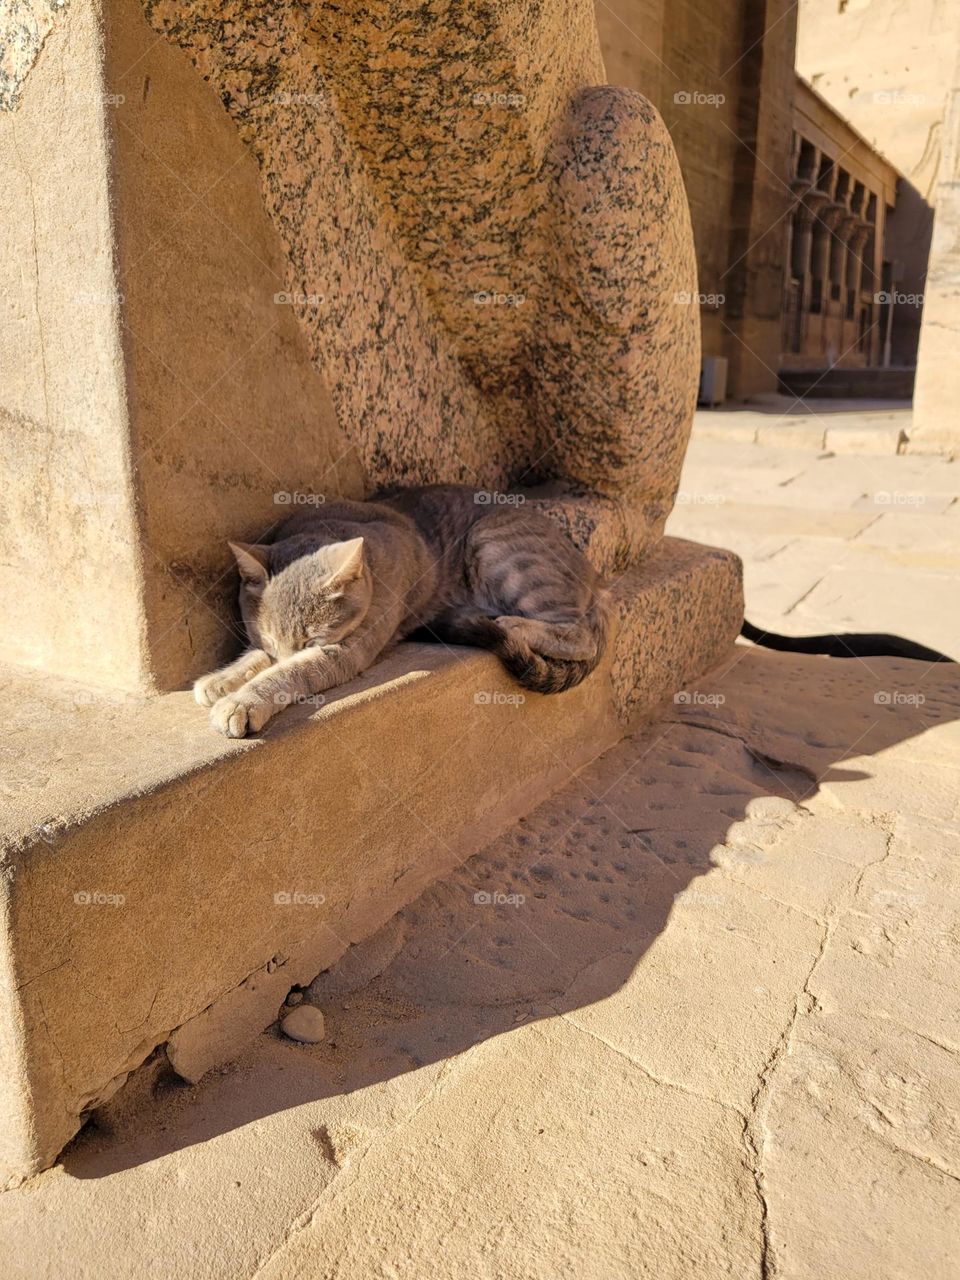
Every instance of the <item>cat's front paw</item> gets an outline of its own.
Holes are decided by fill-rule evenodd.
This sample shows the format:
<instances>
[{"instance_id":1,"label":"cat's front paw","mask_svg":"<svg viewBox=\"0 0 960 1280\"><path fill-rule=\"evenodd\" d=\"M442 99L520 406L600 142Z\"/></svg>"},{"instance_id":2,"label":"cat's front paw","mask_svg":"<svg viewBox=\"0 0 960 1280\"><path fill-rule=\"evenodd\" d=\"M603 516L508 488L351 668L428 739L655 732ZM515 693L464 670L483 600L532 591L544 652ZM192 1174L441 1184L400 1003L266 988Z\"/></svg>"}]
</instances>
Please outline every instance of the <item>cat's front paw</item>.
<instances>
[{"instance_id":1,"label":"cat's front paw","mask_svg":"<svg viewBox=\"0 0 960 1280\"><path fill-rule=\"evenodd\" d=\"M195 701L202 707L211 707L229 691L229 682L223 678L222 673L215 672L209 675L199 678L194 682L193 691Z\"/></svg>"},{"instance_id":2,"label":"cat's front paw","mask_svg":"<svg viewBox=\"0 0 960 1280\"><path fill-rule=\"evenodd\" d=\"M212 708L210 715L212 726L226 736L232 738L242 738L263 728L270 718L271 712L269 706L249 697L228 695L219 699Z\"/></svg>"}]
</instances>

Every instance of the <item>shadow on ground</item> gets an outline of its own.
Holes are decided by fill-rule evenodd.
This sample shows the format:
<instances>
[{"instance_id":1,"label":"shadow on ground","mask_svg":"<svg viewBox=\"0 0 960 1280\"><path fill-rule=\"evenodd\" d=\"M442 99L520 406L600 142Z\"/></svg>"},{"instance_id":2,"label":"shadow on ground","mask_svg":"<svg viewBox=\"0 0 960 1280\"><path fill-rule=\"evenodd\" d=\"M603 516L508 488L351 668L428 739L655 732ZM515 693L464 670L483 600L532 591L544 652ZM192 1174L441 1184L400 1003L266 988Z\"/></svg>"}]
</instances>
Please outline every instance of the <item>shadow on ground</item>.
<instances>
[{"instance_id":1,"label":"shadow on ground","mask_svg":"<svg viewBox=\"0 0 960 1280\"><path fill-rule=\"evenodd\" d=\"M687 1037L691 1054L710 1042L711 983L750 982L749 1017L782 1021L782 1001L751 969L758 931L770 928L770 916L754 910L775 879L781 906L817 914L812 905L824 858L851 860L843 842L855 836L857 809L884 815L888 836L896 819L897 797L875 778L870 759L902 742L929 763L931 798L936 796L937 745L924 738L934 726L954 723L948 734L954 741L960 702L959 668L893 660L845 661L769 654L740 645L730 660L689 690L663 721L628 737L512 830L442 880L314 983L309 995L326 1013L327 1042L314 1046L296 1046L273 1029L260 1040L256 1088L244 1084L244 1060L190 1088L171 1080L160 1057L81 1133L61 1162L75 1178L101 1178L309 1101L337 1097L459 1055L474 1045L538 1019L573 1017L622 989L639 965L657 965L656 998L623 1003L632 1043L667 1034ZM687 954L705 938L701 1003L679 1008L691 995L690 972L673 973L670 948L651 954L670 922L670 935L685 931ZM811 866L778 866L778 843L783 833L805 823L810 836ZM717 946L740 948L729 973L715 974L708 969ZM264 1052L272 1066L264 1086Z\"/></svg>"}]
</instances>

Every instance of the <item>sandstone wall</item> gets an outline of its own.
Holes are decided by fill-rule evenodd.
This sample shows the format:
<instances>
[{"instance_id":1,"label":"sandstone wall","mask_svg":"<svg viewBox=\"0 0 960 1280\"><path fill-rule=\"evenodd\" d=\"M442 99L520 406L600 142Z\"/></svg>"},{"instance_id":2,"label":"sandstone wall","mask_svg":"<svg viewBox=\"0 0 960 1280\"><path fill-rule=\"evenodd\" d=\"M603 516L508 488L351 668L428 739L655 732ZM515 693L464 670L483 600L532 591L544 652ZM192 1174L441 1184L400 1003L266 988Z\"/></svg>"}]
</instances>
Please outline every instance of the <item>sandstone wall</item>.
<instances>
[{"instance_id":1,"label":"sandstone wall","mask_svg":"<svg viewBox=\"0 0 960 1280\"><path fill-rule=\"evenodd\" d=\"M952 78L960 29L960 7L952 0L846 0L800 0L797 39L797 70L905 176L927 202L932 205L941 149L945 97Z\"/></svg>"},{"instance_id":2,"label":"sandstone wall","mask_svg":"<svg viewBox=\"0 0 960 1280\"><path fill-rule=\"evenodd\" d=\"M788 205L795 13L792 6L781 1L748 5L744 0L725 0L709 6L697 0L597 0L596 15L609 80L644 91L661 110L676 148L690 204L699 273L700 312L704 354L725 355L730 362L730 395L775 390L781 339L783 221Z\"/></svg>"},{"instance_id":3,"label":"sandstone wall","mask_svg":"<svg viewBox=\"0 0 960 1280\"><path fill-rule=\"evenodd\" d=\"M915 363L923 318L922 297L927 293L927 271L943 145L945 102L952 79L960 29L960 7L952 0L852 0L841 6L830 0L801 0L797 47L798 71L904 175L885 245L887 257L902 264L893 321L893 363Z\"/></svg>"},{"instance_id":4,"label":"sandstone wall","mask_svg":"<svg viewBox=\"0 0 960 1280\"><path fill-rule=\"evenodd\" d=\"M960 339L960 52L959 48L945 110L942 162L935 198L936 212L928 275L915 396L911 449L956 454L960 451L960 361L956 358Z\"/></svg>"}]
</instances>

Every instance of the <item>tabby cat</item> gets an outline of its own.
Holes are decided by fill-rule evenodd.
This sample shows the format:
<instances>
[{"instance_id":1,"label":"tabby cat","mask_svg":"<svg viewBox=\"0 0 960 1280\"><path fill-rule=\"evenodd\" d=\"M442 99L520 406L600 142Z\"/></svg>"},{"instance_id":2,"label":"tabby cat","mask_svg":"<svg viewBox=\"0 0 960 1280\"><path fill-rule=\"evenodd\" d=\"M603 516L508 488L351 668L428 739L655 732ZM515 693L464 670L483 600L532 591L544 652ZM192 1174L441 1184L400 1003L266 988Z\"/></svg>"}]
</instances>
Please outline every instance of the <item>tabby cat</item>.
<instances>
[{"instance_id":1,"label":"tabby cat","mask_svg":"<svg viewBox=\"0 0 960 1280\"><path fill-rule=\"evenodd\" d=\"M607 595L591 565L550 518L517 504L490 509L466 486L446 485L397 490L372 502L335 501L287 520L269 542L253 545L231 543L240 573L240 608L252 647L232 664L195 682L196 701L210 708L213 726L235 739L260 730L282 707L339 685L363 672L397 641L410 637L491 649L521 686L543 693L561 692L579 683L598 664L605 647L608 623Z\"/></svg>"}]
</instances>

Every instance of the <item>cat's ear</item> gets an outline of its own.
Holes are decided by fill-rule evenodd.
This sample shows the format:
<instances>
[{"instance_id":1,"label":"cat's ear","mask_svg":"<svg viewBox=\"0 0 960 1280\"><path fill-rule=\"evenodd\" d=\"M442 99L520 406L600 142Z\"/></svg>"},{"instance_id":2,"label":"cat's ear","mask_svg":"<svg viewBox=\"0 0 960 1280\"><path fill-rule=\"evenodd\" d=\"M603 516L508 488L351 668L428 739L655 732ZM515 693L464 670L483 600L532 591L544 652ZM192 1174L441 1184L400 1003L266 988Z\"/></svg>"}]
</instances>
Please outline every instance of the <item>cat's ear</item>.
<instances>
[{"instance_id":1,"label":"cat's ear","mask_svg":"<svg viewBox=\"0 0 960 1280\"><path fill-rule=\"evenodd\" d=\"M262 589L267 582L269 547L260 545L227 542L234 555L242 581L253 589Z\"/></svg>"},{"instance_id":2,"label":"cat's ear","mask_svg":"<svg viewBox=\"0 0 960 1280\"><path fill-rule=\"evenodd\" d=\"M364 538L358 537L347 541L335 544L326 548L326 557L331 574L324 586L329 590L340 590L360 577L363 571L364 561Z\"/></svg>"}]
</instances>

